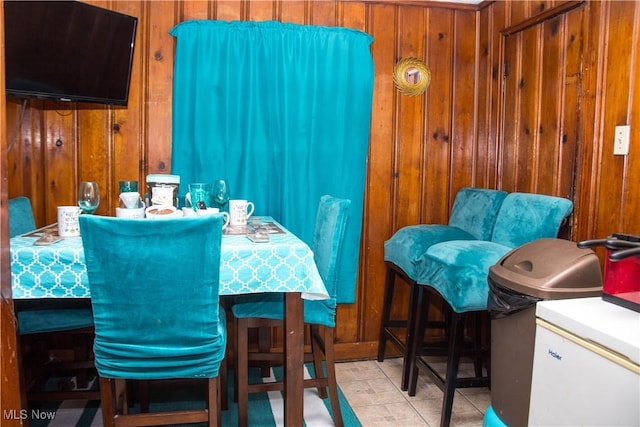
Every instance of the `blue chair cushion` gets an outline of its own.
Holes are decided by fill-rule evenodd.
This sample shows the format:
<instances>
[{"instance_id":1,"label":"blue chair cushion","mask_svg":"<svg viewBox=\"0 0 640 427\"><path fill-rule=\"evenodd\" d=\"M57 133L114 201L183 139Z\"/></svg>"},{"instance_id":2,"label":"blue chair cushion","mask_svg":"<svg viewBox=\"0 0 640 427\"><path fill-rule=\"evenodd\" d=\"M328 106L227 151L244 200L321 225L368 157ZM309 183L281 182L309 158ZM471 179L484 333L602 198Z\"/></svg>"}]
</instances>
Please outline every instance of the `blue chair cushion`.
<instances>
[{"instance_id":1,"label":"blue chair cushion","mask_svg":"<svg viewBox=\"0 0 640 427\"><path fill-rule=\"evenodd\" d=\"M494 229L496 218L504 200L507 196L507 192L499 190L466 187L459 190L456 196L448 224L449 226L456 227L467 232L473 236L478 240L490 240Z\"/></svg>"},{"instance_id":2,"label":"blue chair cushion","mask_svg":"<svg viewBox=\"0 0 640 427\"><path fill-rule=\"evenodd\" d=\"M556 237L563 220L572 212L573 204L569 199L545 195L522 193L510 193L505 199L498 214L491 241L514 248L541 238L551 238Z\"/></svg>"},{"instance_id":3,"label":"blue chair cushion","mask_svg":"<svg viewBox=\"0 0 640 427\"><path fill-rule=\"evenodd\" d=\"M391 262L397 266L410 278L417 281L421 275L424 265L423 261L425 252L433 245L442 242L453 240L475 240L474 236L457 227L453 227L439 224L423 224L419 225L409 226L400 229L388 240L384 244L384 260Z\"/></svg>"},{"instance_id":4,"label":"blue chair cushion","mask_svg":"<svg viewBox=\"0 0 640 427\"><path fill-rule=\"evenodd\" d=\"M91 309L87 308L71 308L67 309L30 309L17 312L18 326L19 335L65 331L85 328L93 326L93 314Z\"/></svg>"},{"instance_id":5,"label":"blue chair cushion","mask_svg":"<svg viewBox=\"0 0 640 427\"><path fill-rule=\"evenodd\" d=\"M435 289L451 307L455 312L460 313L487 309L488 288L487 277L489 269L495 263L512 248L492 242L480 241L457 240L436 244L429 248L423 258L424 266L423 273L418 280L418 284L425 284Z\"/></svg>"},{"instance_id":6,"label":"blue chair cushion","mask_svg":"<svg viewBox=\"0 0 640 427\"><path fill-rule=\"evenodd\" d=\"M494 227L494 222L507 193L499 190L466 187L460 189L456 195L448 225L436 224L422 224L404 227L398 230L384 245L384 259L397 265L410 279L417 280L421 276L423 267L422 262L424 253L434 244L454 240L490 240Z\"/></svg>"}]
</instances>

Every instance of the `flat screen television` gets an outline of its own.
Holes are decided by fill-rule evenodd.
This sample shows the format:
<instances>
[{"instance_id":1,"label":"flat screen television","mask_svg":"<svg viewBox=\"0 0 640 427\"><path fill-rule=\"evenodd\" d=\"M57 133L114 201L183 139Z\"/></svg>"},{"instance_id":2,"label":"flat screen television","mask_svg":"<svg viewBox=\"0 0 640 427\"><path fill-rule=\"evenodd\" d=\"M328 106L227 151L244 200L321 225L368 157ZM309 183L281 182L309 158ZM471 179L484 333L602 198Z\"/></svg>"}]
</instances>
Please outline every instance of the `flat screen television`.
<instances>
[{"instance_id":1,"label":"flat screen television","mask_svg":"<svg viewBox=\"0 0 640 427\"><path fill-rule=\"evenodd\" d=\"M5 73L7 94L22 98L52 99L62 101L95 103L113 105L127 105L137 23L137 18L77 1L9 1L4 1L5 29Z\"/></svg>"}]
</instances>

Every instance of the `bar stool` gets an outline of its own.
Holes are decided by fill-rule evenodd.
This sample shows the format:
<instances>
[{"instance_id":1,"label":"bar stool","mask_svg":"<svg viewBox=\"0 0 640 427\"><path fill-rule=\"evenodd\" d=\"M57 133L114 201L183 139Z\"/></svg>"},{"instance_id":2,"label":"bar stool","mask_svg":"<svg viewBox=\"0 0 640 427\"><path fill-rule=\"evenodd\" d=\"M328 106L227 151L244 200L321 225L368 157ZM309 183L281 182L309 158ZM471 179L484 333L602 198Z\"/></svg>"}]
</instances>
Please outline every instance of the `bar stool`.
<instances>
[{"instance_id":1,"label":"bar stool","mask_svg":"<svg viewBox=\"0 0 640 427\"><path fill-rule=\"evenodd\" d=\"M571 212L573 205L571 201L559 197L522 193L510 193L503 201L497 216L490 241L472 240L455 240L437 243L428 248L420 260L423 267L417 281L420 286L416 298L420 300L422 307L414 325L413 333L416 337L411 343L409 354L411 373L409 384L409 395L415 395L418 373L420 367L444 393L441 417L441 426L448 426L451 418L455 388L489 386L488 344L484 349L478 341L479 332L477 319L487 315L488 283L487 278L490 267L509 251L526 243L542 238L556 237L563 221ZM427 317L428 301L426 295L438 293L450 311L447 336L448 346L446 350L447 363L445 376L440 375L430 361L422 356L442 355L442 351L418 340L424 333L426 327L424 321ZM475 377L458 378L458 364L463 353L473 356L475 363ZM465 321L476 317L475 340L470 348L465 345L464 335ZM483 375L481 363L485 359L488 373Z\"/></svg>"},{"instance_id":2,"label":"bar stool","mask_svg":"<svg viewBox=\"0 0 640 427\"><path fill-rule=\"evenodd\" d=\"M387 270L377 361L384 361L387 339L391 341L403 354L403 370L401 388L407 390L410 376L412 359L408 357L417 313L421 303L417 292L421 289L416 280L420 276L422 268L422 256L431 246L437 243L452 240L488 240L491 236L498 211L507 193L499 190L466 187L459 190L455 198L448 225L436 224L423 224L404 227L397 231L385 244L385 259ZM409 286L409 302L405 319L391 319L391 313L397 275ZM427 324L434 327L444 327L441 322Z\"/></svg>"}]
</instances>

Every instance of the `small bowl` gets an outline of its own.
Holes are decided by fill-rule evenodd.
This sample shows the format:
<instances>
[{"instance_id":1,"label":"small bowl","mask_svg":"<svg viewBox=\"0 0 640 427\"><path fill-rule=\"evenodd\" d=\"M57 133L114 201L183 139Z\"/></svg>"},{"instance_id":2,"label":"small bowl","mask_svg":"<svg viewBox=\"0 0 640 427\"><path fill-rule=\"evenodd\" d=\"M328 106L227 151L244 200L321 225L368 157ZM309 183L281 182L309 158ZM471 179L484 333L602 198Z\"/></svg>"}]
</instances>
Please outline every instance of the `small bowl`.
<instances>
[{"instance_id":1,"label":"small bowl","mask_svg":"<svg viewBox=\"0 0 640 427\"><path fill-rule=\"evenodd\" d=\"M144 207L140 208L136 208L132 209L116 207L116 217L125 218L145 218L145 209Z\"/></svg>"},{"instance_id":2,"label":"small bowl","mask_svg":"<svg viewBox=\"0 0 640 427\"><path fill-rule=\"evenodd\" d=\"M149 207L145 211L146 217L152 219L162 219L171 218L182 217L183 212L172 205L154 205Z\"/></svg>"}]
</instances>

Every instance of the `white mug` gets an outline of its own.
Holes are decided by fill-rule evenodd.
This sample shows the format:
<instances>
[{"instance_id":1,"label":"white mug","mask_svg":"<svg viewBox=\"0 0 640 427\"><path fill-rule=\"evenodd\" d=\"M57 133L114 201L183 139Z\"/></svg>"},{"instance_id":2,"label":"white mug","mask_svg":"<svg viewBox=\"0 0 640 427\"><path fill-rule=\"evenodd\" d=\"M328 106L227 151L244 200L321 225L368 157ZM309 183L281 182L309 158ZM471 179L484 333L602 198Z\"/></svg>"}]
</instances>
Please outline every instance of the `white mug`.
<instances>
[{"instance_id":1,"label":"white mug","mask_svg":"<svg viewBox=\"0 0 640 427\"><path fill-rule=\"evenodd\" d=\"M253 214L254 210L254 203L246 200L235 200L229 200L229 211L230 219L229 223L233 226L242 226L246 225L249 217Z\"/></svg>"},{"instance_id":2,"label":"white mug","mask_svg":"<svg viewBox=\"0 0 640 427\"><path fill-rule=\"evenodd\" d=\"M211 215L219 214L223 215L224 219L224 223L223 224L222 229L226 228L230 221L230 217L229 213L225 212L220 212L219 208L210 208L212 207L205 209L199 209L195 211L196 215L200 216Z\"/></svg>"},{"instance_id":3,"label":"white mug","mask_svg":"<svg viewBox=\"0 0 640 427\"><path fill-rule=\"evenodd\" d=\"M58 232L59 236L64 237L75 237L80 236L79 217L81 210L79 206L57 206Z\"/></svg>"}]
</instances>

